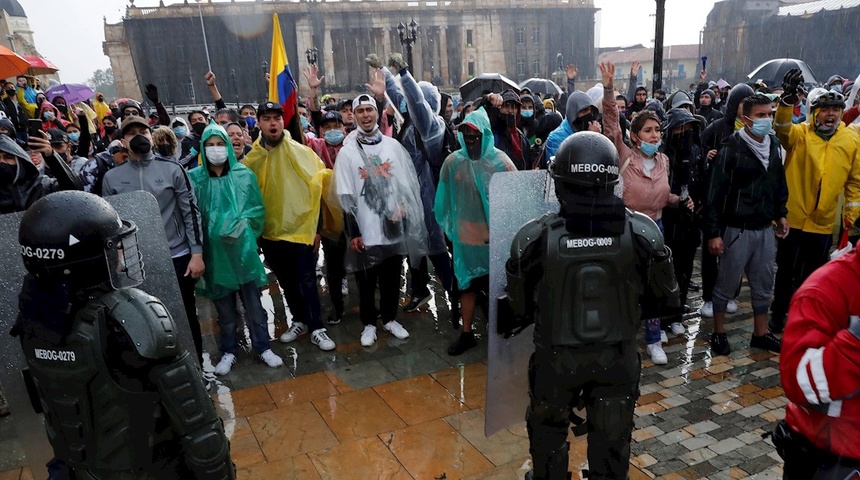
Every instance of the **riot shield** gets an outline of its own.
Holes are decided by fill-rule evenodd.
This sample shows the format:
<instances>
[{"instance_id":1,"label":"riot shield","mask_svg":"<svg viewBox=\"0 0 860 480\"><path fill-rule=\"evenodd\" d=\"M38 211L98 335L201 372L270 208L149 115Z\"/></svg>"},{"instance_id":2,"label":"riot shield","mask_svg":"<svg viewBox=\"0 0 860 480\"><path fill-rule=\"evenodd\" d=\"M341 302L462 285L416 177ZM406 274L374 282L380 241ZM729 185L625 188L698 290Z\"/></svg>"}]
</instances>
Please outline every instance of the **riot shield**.
<instances>
[{"instance_id":1,"label":"riot shield","mask_svg":"<svg viewBox=\"0 0 860 480\"><path fill-rule=\"evenodd\" d=\"M497 173L492 177L489 196L490 206L490 316L488 330L487 398L485 412L485 435L489 436L513 424L523 421L528 403L528 386L527 379L529 359L534 350L533 339L533 326L508 339L497 333L497 317L498 307L496 299L503 295L506 283L505 264L509 257L511 244L515 235L524 224L549 212L557 212L559 208L552 180L545 170Z\"/></svg>"},{"instance_id":2,"label":"riot shield","mask_svg":"<svg viewBox=\"0 0 860 480\"><path fill-rule=\"evenodd\" d=\"M26 366L19 341L9 334L17 316L18 296L25 271L21 257L18 239L18 231L22 213L0 215L0 263L3 273L0 277L0 349L5 354L0 362L0 383L7 400L15 430L24 448L27 460L36 478L44 478L44 466L52 457L52 450L46 436L42 415L34 413L21 372ZM157 202L150 193L139 191L105 198L118 212L121 218L133 221L138 227L139 248L143 256L146 275L145 282L138 288L160 299L169 310L177 326L180 345L189 352L196 352L185 313Z\"/></svg>"}]
</instances>

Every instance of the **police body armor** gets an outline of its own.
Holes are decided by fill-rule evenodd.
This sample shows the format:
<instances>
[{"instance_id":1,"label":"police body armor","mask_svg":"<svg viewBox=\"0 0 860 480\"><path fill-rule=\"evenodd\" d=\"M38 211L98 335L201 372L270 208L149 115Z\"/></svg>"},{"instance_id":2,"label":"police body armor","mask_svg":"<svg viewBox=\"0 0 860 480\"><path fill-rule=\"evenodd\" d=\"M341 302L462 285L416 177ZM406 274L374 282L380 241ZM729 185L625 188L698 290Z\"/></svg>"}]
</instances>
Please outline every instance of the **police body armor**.
<instances>
[{"instance_id":1,"label":"police body armor","mask_svg":"<svg viewBox=\"0 0 860 480\"><path fill-rule=\"evenodd\" d=\"M638 303L641 282L635 269L630 267L636 263L634 246L629 224L621 236L597 238L571 235L565 228L565 220L555 214L544 218L543 248L544 282L540 287L538 299L539 317L536 321L536 338L540 338L544 345L563 346L579 346L598 343L611 344L635 339L639 322Z\"/></svg>"}]
</instances>

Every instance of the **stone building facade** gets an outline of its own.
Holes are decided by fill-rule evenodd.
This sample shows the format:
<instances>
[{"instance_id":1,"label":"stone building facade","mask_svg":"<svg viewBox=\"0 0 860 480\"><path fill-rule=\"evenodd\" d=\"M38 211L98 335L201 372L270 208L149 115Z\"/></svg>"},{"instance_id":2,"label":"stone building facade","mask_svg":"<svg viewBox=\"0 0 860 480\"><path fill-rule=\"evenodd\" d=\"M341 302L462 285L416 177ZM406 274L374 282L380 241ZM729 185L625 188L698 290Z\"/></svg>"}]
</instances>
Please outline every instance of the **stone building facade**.
<instances>
[{"instance_id":1,"label":"stone building facade","mask_svg":"<svg viewBox=\"0 0 860 480\"><path fill-rule=\"evenodd\" d=\"M565 63L594 65L594 0L534 0L360 1L288 2L238 1L195 4L188 2L151 8L129 7L121 23L105 26L104 53L110 57L119 97L142 98L142 85L157 83L166 102L177 104L208 102L208 94L203 79L207 66L199 14L203 18L212 66L226 102L259 101L265 93L264 71L271 52L272 13L277 13L293 74L302 93L304 86L300 71L306 66L305 51L314 46L318 51L318 63L328 91L361 91L369 76L363 59L368 52L387 57L387 53L403 51L396 26L414 19L419 25L418 41L414 44L413 75L451 88L482 72L499 72L518 82L530 77L548 77L558 69L557 54L561 53Z\"/></svg>"}]
</instances>

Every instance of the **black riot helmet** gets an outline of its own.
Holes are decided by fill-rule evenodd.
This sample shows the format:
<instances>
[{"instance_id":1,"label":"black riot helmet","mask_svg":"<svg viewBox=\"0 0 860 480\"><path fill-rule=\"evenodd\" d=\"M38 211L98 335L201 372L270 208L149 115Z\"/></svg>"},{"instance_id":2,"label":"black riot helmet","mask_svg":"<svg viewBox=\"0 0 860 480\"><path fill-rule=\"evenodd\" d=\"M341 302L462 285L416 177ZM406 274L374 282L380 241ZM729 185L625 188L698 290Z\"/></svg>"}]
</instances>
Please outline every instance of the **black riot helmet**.
<instances>
[{"instance_id":1,"label":"black riot helmet","mask_svg":"<svg viewBox=\"0 0 860 480\"><path fill-rule=\"evenodd\" d=\"M39 279L68 283L73 290L94 288L104 284L116 289L132 287L142 283L144 276L142 257L138 249L136 224L122 220L114 208L106 201L98 196L80 191L61 191L44 197L33 204L23 216L19 230L19 242L25 268Z\"/></svg>"},{"instance_id":2,"label":"black riot helmet","mask_svg":"<svg viewBox=\"0 0 860 480\"><path fill-rule=\"evenodd\" d=\"M557 193L559 189L574 190L583 193L591 191L595 193L612 191L614 186L619 182L619 164L617 150L611 141L603 135L595 132L586 131L575 133L563 141L556 154L551 160L550 172L555 182Z\"/></svg>"}]
</instances>

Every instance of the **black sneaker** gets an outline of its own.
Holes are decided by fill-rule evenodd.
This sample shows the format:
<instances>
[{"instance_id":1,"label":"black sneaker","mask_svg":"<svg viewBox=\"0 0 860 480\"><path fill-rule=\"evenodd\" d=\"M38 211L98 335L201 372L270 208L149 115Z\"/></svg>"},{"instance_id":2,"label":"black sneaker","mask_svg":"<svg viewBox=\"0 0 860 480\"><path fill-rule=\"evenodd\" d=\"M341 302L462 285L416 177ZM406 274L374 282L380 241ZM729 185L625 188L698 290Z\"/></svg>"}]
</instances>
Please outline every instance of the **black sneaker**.
<instances>
[{"instance_id":1,"label":"black sneaker","mask_svg":"<svg viewBox=\"0 0 860 480\"><path fill-rule=\"evenodd\" d=\"M780 353L781 347L781 340L772 333L767 333L767 334L760 336L753 335L750 343L750 347L759 349L766 350L776 353Z\"/></svg>"},{"instance_id":2,"label":"black sneaker","mask_svg":"<svg viewBox=\"0 0 860 480\"><path fill-rule=\"evenodd\" d=\"M768 328L771 333L775 334L779 334L783 333L784 329L784 321L779 320L776 316L772 315L768 322Z\"/></svg>"},{"instance_id":3,"label":"black sneaker","mask_svg":"<svg viewBox=\"0 0 860 480\"><path fill-rule=\"evenodd\" d=\"M456 356L460 355L466 351L477 346L477 343L473 332L462 332L457 341L452 344L448 349L448 354L451 356Z\"/></svg>"},{"instance_id":4,"label":"black sneaker","mask_svg":"<svg viewBox=\"0 0 860 480\"><path fill-rule=\"evenodd\" d=\"M430 294L425 295L427 296L421 297L417 297L413 296L408 304L403 308L404 312L410 313L416 311L421 307L427 304L432 298Z\"/></svg>"},{"instance_id":5,"label":"black sneaker","mask_svg":"<svg viewBox=\"0 0 860 480\"><path fill-rule=\"evenodd\" d=\"M713 355L717 356L721 356L728 355L731 350L730 345L728 341L726 333L719 333L713 332L710 340L710 344L711 350Z\"/></svg>"}]
</instances>

